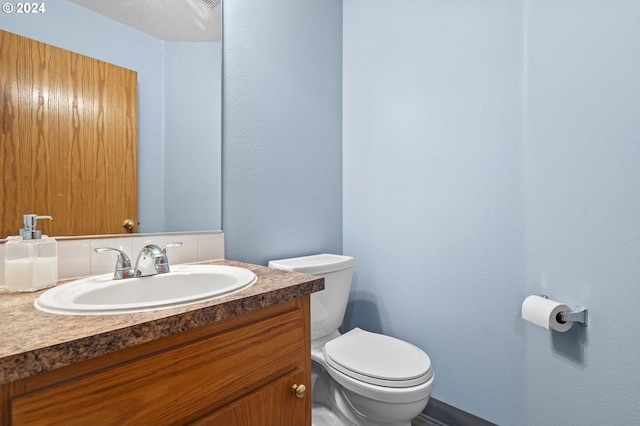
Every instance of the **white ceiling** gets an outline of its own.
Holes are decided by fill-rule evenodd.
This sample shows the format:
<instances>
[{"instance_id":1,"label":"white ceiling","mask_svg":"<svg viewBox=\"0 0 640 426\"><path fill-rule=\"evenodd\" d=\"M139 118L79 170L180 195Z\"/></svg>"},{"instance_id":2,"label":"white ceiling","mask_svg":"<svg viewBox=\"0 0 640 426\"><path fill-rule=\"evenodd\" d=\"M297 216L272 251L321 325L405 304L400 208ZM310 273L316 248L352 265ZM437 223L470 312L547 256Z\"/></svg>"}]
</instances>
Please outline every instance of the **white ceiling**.
<instances>
[{"instance_id":1,"label":"white ceiling","mask_svg":"<svg viewBox=\"0 0 640 426\"><path fill-rule=\"evenodd\" d=\"M222 30L221 1L210 0L69 0L74 3L160 39L168 41L222 41ZM211 4L216 4L212 9Z\"/></svg>"}]
</instances>

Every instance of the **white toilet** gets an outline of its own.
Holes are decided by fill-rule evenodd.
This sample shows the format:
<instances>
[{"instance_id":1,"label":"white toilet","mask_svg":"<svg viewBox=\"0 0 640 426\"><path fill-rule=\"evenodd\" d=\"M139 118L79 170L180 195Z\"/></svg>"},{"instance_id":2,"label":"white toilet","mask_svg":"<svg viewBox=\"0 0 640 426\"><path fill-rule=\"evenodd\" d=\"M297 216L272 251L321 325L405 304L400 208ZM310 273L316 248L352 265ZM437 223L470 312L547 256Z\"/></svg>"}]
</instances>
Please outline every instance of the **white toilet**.
<instances>
[{"instance_id":1,"label":"white toilet","mask_svg":"<svg viewBox=\"0 0 640 426\"><path fill-rule=\"evenodd\" d=\"M316 255L269 261L269 267L317 275L325 278L325 290L311 294L312 402L313 426L337 425L395 425L409 426L412 419L419 415L426 406L432 392L434 377L429 356L418 347L398 339L356 328L342 335L338 330L342 323L349 295L354 265L353 257L328 254Z\"/></svg>"}]
</instances>

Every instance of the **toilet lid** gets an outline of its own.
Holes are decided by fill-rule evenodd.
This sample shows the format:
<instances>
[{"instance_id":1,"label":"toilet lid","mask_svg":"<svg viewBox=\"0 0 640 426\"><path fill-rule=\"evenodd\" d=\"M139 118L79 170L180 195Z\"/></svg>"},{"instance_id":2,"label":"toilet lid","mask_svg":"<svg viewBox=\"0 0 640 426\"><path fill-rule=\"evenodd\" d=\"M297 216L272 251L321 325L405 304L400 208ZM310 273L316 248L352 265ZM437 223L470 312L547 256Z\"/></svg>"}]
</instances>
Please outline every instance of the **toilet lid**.
<instances>
[{"instance_id":1,"label":"toilet lid","mask_svg":"<svg viewBox=\"0 0 640 426\"><path fill-rule=\"evenodd\" d=\"M356 328L347 333L326 343L323 349L325 359L330 366L348 376L371 384L398 388L416 386L429 380L432 375L430 359L426 353L419 348L409 343L392 337L369 332Z\"/></svg>"}]
</instances>

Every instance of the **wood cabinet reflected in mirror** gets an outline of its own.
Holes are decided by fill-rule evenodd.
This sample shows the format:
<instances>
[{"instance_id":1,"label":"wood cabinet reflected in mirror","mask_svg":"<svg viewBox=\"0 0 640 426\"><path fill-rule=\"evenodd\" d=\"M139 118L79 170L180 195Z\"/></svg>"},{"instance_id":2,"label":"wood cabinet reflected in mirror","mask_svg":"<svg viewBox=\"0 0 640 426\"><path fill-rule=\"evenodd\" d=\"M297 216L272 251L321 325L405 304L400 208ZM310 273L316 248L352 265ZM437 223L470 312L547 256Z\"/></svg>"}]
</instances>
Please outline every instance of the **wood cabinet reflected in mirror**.
<instances>
[{"instance_id":1,"label":"wood cabinet reflected in mirror","mask_svg":"<svg viewBox=\"0 0 640 426\"><path fill-rule=\"evenodd\" d=\"M59 236L137 232L137 72L0 30L0 175L3 179L0 188L0 238L17 234L24 214L51 215L55 220L41 222L39 227L46 235ZM133 220L133 229L127 230L122 224L127 219Z\"/></svg>"}]
</instances>

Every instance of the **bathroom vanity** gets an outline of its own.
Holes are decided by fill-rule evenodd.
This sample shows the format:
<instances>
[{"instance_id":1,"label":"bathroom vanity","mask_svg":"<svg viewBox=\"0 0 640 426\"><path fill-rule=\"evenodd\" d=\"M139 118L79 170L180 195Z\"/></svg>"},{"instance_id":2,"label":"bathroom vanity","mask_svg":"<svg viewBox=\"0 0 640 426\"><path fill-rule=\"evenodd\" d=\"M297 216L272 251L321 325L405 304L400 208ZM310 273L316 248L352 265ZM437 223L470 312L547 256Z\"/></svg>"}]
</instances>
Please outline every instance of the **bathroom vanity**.
<instances>
[{"instance_id":1,"label":"bathroom vanity","mask_svg":"<svg viewBox=\"0 0 640 426\"><path fill-rule=\"evenodd\" d=\"M0 310L4 324L0 348L0 401L2 425L43 424L138 424L311 425L310 372L310 293L324 289L323 279L310 275L294 273L230 261L217 261L209 263L239 266L252 270L258 277L258 282L249 288L213 301L152 312L101 316L72 316L48 314L37 310L31 305L39 293L20 294L0 292Z\"/></svg>"}]
</instances>

